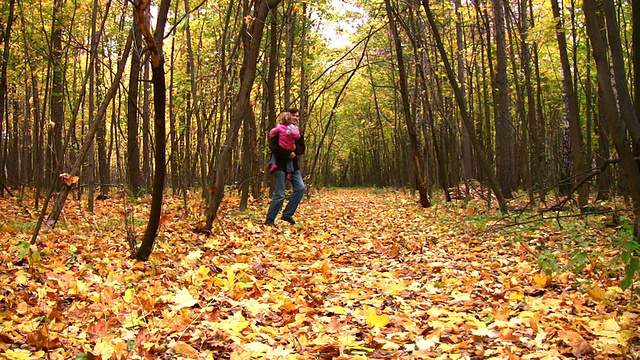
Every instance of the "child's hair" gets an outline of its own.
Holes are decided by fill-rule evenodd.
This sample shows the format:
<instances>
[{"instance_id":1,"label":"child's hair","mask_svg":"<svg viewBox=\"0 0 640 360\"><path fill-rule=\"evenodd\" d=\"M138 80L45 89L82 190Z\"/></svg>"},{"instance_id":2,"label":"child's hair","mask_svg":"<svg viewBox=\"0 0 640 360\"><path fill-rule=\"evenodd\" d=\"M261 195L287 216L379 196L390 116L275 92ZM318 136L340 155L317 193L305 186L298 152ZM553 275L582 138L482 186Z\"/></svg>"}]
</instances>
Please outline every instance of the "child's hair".
<instances>
[{"instance_id":1,"label":"child's hair","mask_svg":"<svg viewBox=\"0 0 640 360\"><path fill-rule=\"evenodd\" d=\"M277 120L280 124L288 125L292 123L292 116L291 112L285 111L281 113L280 113Z\"/></svg>"}]
</instances>

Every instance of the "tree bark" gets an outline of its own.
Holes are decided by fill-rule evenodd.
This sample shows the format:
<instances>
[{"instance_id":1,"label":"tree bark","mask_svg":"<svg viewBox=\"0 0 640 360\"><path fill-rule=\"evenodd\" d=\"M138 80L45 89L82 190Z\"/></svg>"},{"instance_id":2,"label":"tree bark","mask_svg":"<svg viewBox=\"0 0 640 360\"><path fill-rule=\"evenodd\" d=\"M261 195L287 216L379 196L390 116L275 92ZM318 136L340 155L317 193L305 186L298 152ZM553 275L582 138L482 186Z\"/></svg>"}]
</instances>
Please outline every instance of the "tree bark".
<instances>
[{"instance_id":1,"label":"tree bark","mask_svg":"<svg viewBox=\"0 0 640 360\"><path fill-rule=\"evenodd\" d=\"M5 111L5 107L7 96L7 71L10 54L10 50L11 30L14 18L15 0L10 0L9 5L9 12L6 26L3 30L4 39L2 39L4 47L3 46L2 58L0 58L0 138L0 180L4 185L5 175L4 169L5 167L6 158L4 155L8 144L5 144L8 137L3 132L3 126ZM0 195L3 195L4 191L4 187L0 187ZM9 129L5 125L4 128Z\"/></svg>"},{"instance_id":2,"label":"tree bark","mask_svg":"<svg viewBox=\"0 0 640 360\"><path fill-rule=\"evenodd\" d=\"M393 37L398 65L400 93L402 101L403 116L406 124L416 176L417 186L419 194L419 201L422 207L426 208L431 206L428 195L428 185L425 178L423 168L423 160L418 141L415 120L412 116L411 111L409 98L408 81L403 56L402 46L395 21L395 15L389 0L385 0L386 10L390 28Z\"/></svg>"},{"instance_id":3,"label":"tree bark","mask_svg":"<svg viewBox=\"0 0 640 360\"><path fill-rule=\"evenodd\" d=\"M49 154L49 178L52 184L56 184L56 189L59 189L57 178L59 174L55 173L59 166L64 160L64 154L62 136L64 125L64 108L63 99L65 71L63 67L62 54L62 27L60 18L63 4L63 0L54 0L53 21L51 39L51 64L53 73L52 78L50 114L53 127L50 134L50 142L51 146Z\"/></svg>"},{"instance_id":4,"label":"tree bark","mask_svg":"<svg viewBox=\"0 0 640 360\"><path fill-rule=\"evenodd\" d=\"M514 181L517 181L516 168L514 158L514 133L510 106L511 101L507 71L507 49L505 31L505 16L502 0L493 0L494 28L494 33L496 45L496 69L493 88L495 93L496 104L494 108L495 128L496 172L497 179L503 195L507 198L511 198L513 193L517 187Z\"/></svg>"},{"instance_id":5,"label":"tree bark","mask_svg":"<svg viewBox=\"0 0 640 360\"><path fill-rule=\"evenodd\" d=\"M107 108L117 92L127 60L128 54L131 48L132 40L131 36L129 36L125 45L117 70L110 88L102 102L99 108L94 121L86 134L75 162L68 174L75 177L79 172L80 168L86 157L92 142L100 124L106 117ZM64 184L55 204L50 214L47 219L47 226L53 228L57 222L61 213L65 201L72 187L72 186ZM41 222L40 219L30 243L35 244L40 226ZM45 210L47 205L42 206Z\"/></svg>"},{"instance_id":6,"label":"tree bark","mask_svg":"<svg viewBox=\"0 0 640 360\"><path fill-rule=\"evenodd\" d=\"M606 20L607 34L609 42L610 53L613 71L615 79L615 87L620 115L626 125L632 140L632 149L635 156L640 156L640 123L631 100L631 95L628 87L624 56L621 43L620 34L620 29L617 22L617 16L615 6L612 0L602 0L602 5ZM634 48L640 46L640 44L634 43ZM636 72L635 77L639 76ZM637 87L636 92L640 91Z\"/></svg>"},{"instance_id":7,"label":"tree bark","mask_svg":"<svg viewBox=\"0 0 640 360\"><path fill-rule=\"evenodd\" d=\"M166 89L164 69L164 57L162 47L164 35L164 29L171 0L162 0L158 13L158 20L156 26L156 34L152 36L146 20L146 11L150 4L151 0L144 0L135 4L136 18L148 48L151 54L152 78L153 85L154 107L155 164L155 171L153 179L152 196L151 206L148 223L136 257L139 261L147 261L153 249L157 235L162 211L163 191L166 172L166 138L165 129L166 123L165 119L166 105Z\"/></svg>"},{"instance_id":8,"label":"tree bark","mask_svg":"<svg viewBox=\"0 0 640 360\"><path fill-rule=\"evenodd\" d=\"M633 55L632 62L633 70L633 81L635 113L637 117L639 117L638 121L640 122L640 45L640 21L640 1L631 1L632 11L632 31Z\"/></svg>"},{"instance_id":9,"label":"tree bark","mask_svg":"<svg viewBox=\"0 0 640 360\"><path fill-rule=\"evenodd\" d=\"M468 132L479 163L482 169L485 173L488 179L489 186L493 191L499 204L500 210L505 213L507 212L506 202L505 201L495 175L484 150L481 146L475 134L475 127L467 111L467 109L465 97L458 84L457 80L447 57L439 32L429 5L428 0L420 0L425 10L432 32L442 60L444 64L449 82L453 89L454 93L466 131Z\"/></svg>"},{"instance_id":10,"label":"tree bark","mask_svg":"<svg viewBox=\"0 0 640 360\"><path fill-rule=\"evenodd\" d=\"M130 67L129 84L127 98L127 169L129 189L134 196L140 196L145 188L145 182L143 178L140 166L139 117L140 112L138 107L140 76L141 62L141 57L143 49L142 44L142 36L139 24L134 21L132 28L135 46L132 55ZM134 16L136 15L134 9Z\"/></svg>"},{"instance_id":11,"label":"tree bark","mask_svg":"<svg viewBox=\"0 0 640 360\"><path fill-rule=\"evenodd\" d=\"M595 0L584 0L583 7L587 32L592 44L594 59L596 63L598 82L602 99L602 106L601 110L604 114L603 119L619 156L623 172L627 181L633 204L633 210L635 218L634 229L634 236L638 237L640 233L640 171L633 155L632 146L625 135L628 129L618 110L618 106L609 67L609 60L607 56L607 47L602 30L604 26L603 20L597 16L598 9ZM609 51L615 51L616 45L609 47ZM626 79L616 79L615 81L626 81ZM623 108L619 111L628 111Z\"/></svg>"},{"instance_id":12,"label":"tree bark","mask_svg":"<svg viewBox=\"0 0 640 360\"><path fill-rule=\"evenodd\" d=\"M245 48L245 53L241 73L241 82L239 91L233 108L230 125L226 134L225 141L220 153L216 170L214 187L211 189L212 195L208 202L206 212L206 221L204 230L209 232L217 215L218 208L221 204L224 197L227 174L231 163L232 151L237 142L239 129L245 117L245 113L250 105L249 99L253 85L255 80L258 56L259 55L265 20L271 9L275 8L279 4L281 0L268 0L266 1L260 1L255 4L254 13L253 17L249 21L252 23L248 26L243 26L243 36L250 36L249 46Z\"/></svg>"},{"instance_id":13,"label":"tree bark","mask_svg":"<svg viewBox=\"0 0 640 360\"><path fill-rule=\"evenodd\" d=\"M559 49L563 78L564 89L566 94L566 100L568 115L571 156L572 166L574 179L573 183L579 183L585 175L586 167L583 140L580 122L580 118L578 100L574 84L572 78L571 68L567 52L567 44L561 19L561 15L557 0L551 0L553 14L556 21L556 33ZM582 207L588 204L588 187L584 186L578 189L578 206Z\"/></svg>"}]
</instances>

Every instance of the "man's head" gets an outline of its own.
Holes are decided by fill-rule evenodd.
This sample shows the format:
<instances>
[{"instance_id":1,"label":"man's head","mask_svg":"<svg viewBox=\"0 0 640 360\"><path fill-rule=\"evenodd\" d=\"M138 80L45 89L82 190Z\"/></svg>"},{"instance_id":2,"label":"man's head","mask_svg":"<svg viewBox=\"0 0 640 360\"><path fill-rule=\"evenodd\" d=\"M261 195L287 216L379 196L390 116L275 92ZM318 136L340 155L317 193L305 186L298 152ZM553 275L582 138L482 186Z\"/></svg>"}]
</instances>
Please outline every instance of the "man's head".
<instances>
[{"instance_id":1,"label":"man's head","mask_svg":"<svg viewBox=\"0 0 640 360\"><path fill-rule=\"evenodd\" d=\"M300 119L300 114L298 109L296 108L291 108L287 111L291 114L292 118L292 123L296 125L297 125Z\"/></svg>"}]
</instances>

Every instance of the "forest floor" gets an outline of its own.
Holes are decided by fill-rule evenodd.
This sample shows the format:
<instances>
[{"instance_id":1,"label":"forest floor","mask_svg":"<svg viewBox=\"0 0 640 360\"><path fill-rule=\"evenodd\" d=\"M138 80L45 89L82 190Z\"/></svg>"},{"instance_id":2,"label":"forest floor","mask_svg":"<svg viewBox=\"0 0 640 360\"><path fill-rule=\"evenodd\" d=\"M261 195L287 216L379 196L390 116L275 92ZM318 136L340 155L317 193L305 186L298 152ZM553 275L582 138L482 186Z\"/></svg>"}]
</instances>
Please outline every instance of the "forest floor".
<instances>
[{"instance_id":1,"label":"forest floor","mask_svg":"<svg viewBox=\"0 0 640 360\"><path fill-rule=\"evenodd\" d=\"M302 202L295 227L279 220L276 228L262 225L269 199L254 200L245 212L238 211L239 199L233 195L225 201L210 236L193 233L203 209L200 201L167 196L159 237L149 262L131 260L124 214L133 216L133 230L139 238L145 229L150 199L142 198L134 204L116 196L96 203L93 215L86 211L86 203L70 199L55 230L42 230L35 246L28 246L39 212L30 201L6 197L0 199L0 358L15 359L403 359L474 359L639 358L640 350L638 295L620 287L625 267L620 261L625 229L604 226L612 215L569 217L515 212L505 219L481 201L442 203L422 210L410 194L369 189L339 189L316 192Z\"/></svg>"}]
</instances>

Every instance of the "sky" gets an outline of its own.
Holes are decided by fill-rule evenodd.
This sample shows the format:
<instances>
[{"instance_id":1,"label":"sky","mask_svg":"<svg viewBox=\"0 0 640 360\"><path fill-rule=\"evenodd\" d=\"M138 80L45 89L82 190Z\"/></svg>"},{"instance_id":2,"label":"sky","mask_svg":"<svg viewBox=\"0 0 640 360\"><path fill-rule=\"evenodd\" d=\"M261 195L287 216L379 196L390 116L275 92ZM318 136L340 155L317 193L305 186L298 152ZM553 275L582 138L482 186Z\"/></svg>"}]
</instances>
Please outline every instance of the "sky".
<instances>
[{"instance_id":1,"label":"sky","mask_svg":"<svg viewBox=\"0 0 640 360\"><path fill-rule=\"evenodd\" d=\"M342 20L331 22L325 22L323 26L321 26L321 31L327 42L330 48L339 48L351 45L351 41L349 40L349 36L356 32L357 28L364 23L366 16L362 16L360 19L354 19ZM331 10L339 17L347 16L348 12L354 12L366 15L366 12L362 9L352 4L347 0L332 0L331 6Z\"/></svg>"}]
</instances>

